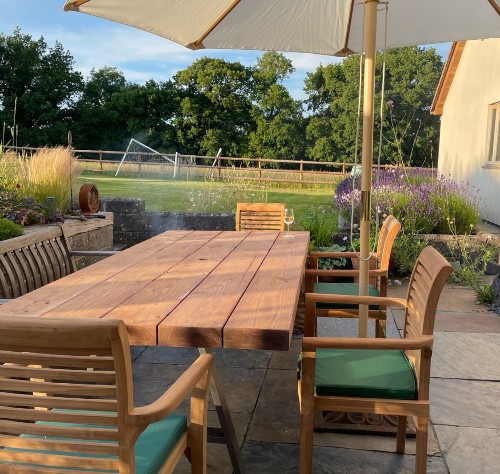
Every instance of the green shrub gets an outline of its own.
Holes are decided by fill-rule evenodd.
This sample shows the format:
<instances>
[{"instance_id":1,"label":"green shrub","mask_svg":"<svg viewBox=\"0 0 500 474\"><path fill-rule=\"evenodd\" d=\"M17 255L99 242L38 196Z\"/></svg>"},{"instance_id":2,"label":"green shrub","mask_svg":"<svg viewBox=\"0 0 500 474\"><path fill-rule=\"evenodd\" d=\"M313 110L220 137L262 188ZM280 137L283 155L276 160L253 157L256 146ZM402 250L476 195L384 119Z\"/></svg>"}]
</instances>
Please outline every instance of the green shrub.
<instances>
[{"instance_id":1,"label":"green shrub","mask_svg":"<svg viewBox=\"0 0 500 474\"><path fill-rule=\"evenodd\" d=\"M413 270L416 260L423 249L428 245L428 241L420 239L417 239L407 234L402 233L398 236L394 243L392 252L394 257L394 271L400 276L409 276Z\"/></svg>"},{"instance_id":2,"label":"green shrub","mask_svg":"<svg viewBox=\"0 0 500 474\"><path fill-rule=\"evenodd\" d=\"M434 196L434 202L436 206L442 209L443 214L447 218L440 221L436 227L435 233L446 234L469 234L474 227L480 222L480 215L477 206L471 205L465 196L457 195L451 195L446 197L438 196ZM450 229L450 221L454 222L454 229Z\"/></svg>"},{"instance_id":3,"label":"green shrub","mask_svg":"<svg viewBox=\"0 0 500 474\"><path fill-rule=\"evenodd\" d=\"M328 209L322 208L314 208L312 207L307 209L305 216L301 220L300 225L303 230L310 232L310 243L311 247L329 247L332 243L333 234L338 228L337 214Z\"/></svg>"},{"instance_id":4,"label":"green shrub","mask_svg":"<svg viewBox=\"0 0 500 474\"><path fill-rule=\"evenodd\" d=\"M0 241L5 240L19 236L23 235L23 227L5 218L0 218Z\"/></svg>"},{"instance_id":5,"label":"green shrub","mask_svg":"<svg viewBox=\"0 0 500 474\"><path fill-rule=\"evenodd\" d=\"M21 171L21 161L14 152L0 153L0 190L16 191L21 185L22 176Z\"/></svg>"},{"instance_id":6,"label":"green shrub","mask_svg":"<svg viewBox=\"0 0 500 474\"><path fill-rule=\"evenodd\" d=\"M347 258L339 258L327 257L325 258L318 258L318 268L321 269L330 270L336 268L345 266L347 263ZM325 247L317 247L313 249L314 251L333 252L341 252L346 251L346 248L336 244L331 245L333 246Z\"/></svg>"},{"instance_id":7,"label":"green shrub","mask_svg":"<svg viewBox=\"0 0 500 474\"><path fill-rule=\"evenodd\" d=\"M41 224L47 223L51 221L61 220L55 217L55 213L49 211L45 205L37 202L31 198L20 198L16 192L4 191L0 193L0 216L20 225Z\"/></svg>"}]
</instances>

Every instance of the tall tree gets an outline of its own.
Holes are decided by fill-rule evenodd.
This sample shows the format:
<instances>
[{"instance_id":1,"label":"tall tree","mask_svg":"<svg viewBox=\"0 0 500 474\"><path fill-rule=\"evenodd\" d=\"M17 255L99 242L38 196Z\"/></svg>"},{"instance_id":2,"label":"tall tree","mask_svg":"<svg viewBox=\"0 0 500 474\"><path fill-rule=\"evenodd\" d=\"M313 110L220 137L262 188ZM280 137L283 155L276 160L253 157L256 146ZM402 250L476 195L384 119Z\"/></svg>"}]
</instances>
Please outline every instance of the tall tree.
<instances>
[{"instance_id":1,"label":"tall tree","mask_svg":"<svg viewBox=\"0 0 500 474\"><path fill-rule=\"evenodd\" d=\"M304 157L304 120L302 116L302 106L300 101L293 100L285 87L279 84L272 84L268 89L266 94L259 101L254 110L254 115L257 127L255 131L251 132L249 138L249 152L250 156L272 159L295 159Z\"/></svg>"},{"instance_id":2,"label":"tall tree","mask_svg":"<svg viewBox=\"0 0 500 474\"><path fill-rule=\"evenodd\" d=\"M156 150L166 152L174 152L177 148L175 129L172 123L177 107L177 103L172 82L157 83L153 80L149 80L143 85L131 84L113 95L109 104L109 109L113 110L119 116L125 118L127 138L133 138L146 144Z\"/></svg>"},{"instance_id":3,"label":"tall tree","mask_svg":"<svg viewBox=\"0 0 500 474\"><path fill-rule=\"evenodd\" d=\"M252 104L251 70L237 62L231 62L205 57L196 61L186 69L178 73L174 78L174 82L180 106L175 121L179 145L181 150L190 153L215 155L220 147L224 154L230 156L243 156L246 151L249 132L255 127L251 114Z\"/></svg>"},{"instance_id":4,"label":"tall tree","mask_svg":"<svg viewBox=\"0 0 500 474\"><path fill-rule=\"evenodd\" d=\"M49 48L43 38L34 41L31 36L22 34L17 28L10 37L0 33L0 122L9 132L1 137L4 142L26 146L40 146L61 144L66 143L68 129L72 120L73 107L81 92L82 86L82 75L73 69L74 61L70 53L64 50L61 44L57 42L53 48Z\"/></svg>"},{"instance_id":5,"label":"tall tree","mask_svg":"<svg viewBox=\"0 0 500 474\"><path fill-rule=\"evenodd\" d=\"M85 82L82 95L76 107L76 119L73 131L74 144L77 148L90 149L123 149L123 145L127 135L126 117L120 115L111 105L111 101L114 95L124 90L128 85L122 72L112 67L105 67L98 70L92 69L89 76Z\"/></svg>"},{"instance_id":6,"label":"tall tree","mask_svg":"<svg viewBox=\"0 0 500 474\"><path fill-rule=\"evenodd\" d=\"M401 163L417 165L429 164L431 143L436 144L438 138L439 120L429 114L434 92L439 80L443 62L434 49L430 48L413 47L388 50L386 57L386 69L384 111L384 134L382 144L382 163ZM308 154L311 158L320 161L339 161L352 162L354 158L357 117L359 77L359 55L345 59L342 63L321 66L313 73L308 74L305 83L305 91L308 96L306 103L311 114L307 128ZM380 95L382 67L382 53L377 54L377 86L376 103L380 103ZM375 150L378 146L378 136L375 132ZM376 131L380 125L377 117L376 124Z\"/></svg>"}]
</instances>

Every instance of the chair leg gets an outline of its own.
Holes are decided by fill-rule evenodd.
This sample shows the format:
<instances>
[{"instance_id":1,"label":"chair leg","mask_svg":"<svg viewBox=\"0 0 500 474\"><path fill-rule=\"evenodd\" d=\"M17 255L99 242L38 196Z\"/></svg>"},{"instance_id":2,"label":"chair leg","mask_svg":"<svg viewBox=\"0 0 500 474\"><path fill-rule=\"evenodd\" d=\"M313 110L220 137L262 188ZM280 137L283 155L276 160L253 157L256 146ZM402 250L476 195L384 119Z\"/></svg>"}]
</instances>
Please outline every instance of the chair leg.
<instances>
[{"instance_id":1,"label":"chair leg","mask_svg":"<svg viewBox=\"0 0 500 474\"><path fill-rule=\"evenodd\" d=\"M314 400L302 392L301 396L300 415L300 474L312 474L313 449L314 414ZM299 381L299 391L302 389L301 384Z\"/></svg>"},{"instance_id":2,"label":"chair leg","mask_svg":"<svg viewBox=\"0 0 500 474\"><path fill-rule=\"evenodd\" d=\"M425 474L427 466L427 452L428 430L428 417L417 417L417 423L416 446L416 465L415 470L416 474Z\"/></svg>"},{"instance_id":3,"label":"chair leg","mask_svg":"<svg viewBox=\"0 0 500 474\"><path fill-rule=\"evenodd\" d=\"M312 411L309 413L302 413L301 416L300 441L300 474L312 474L313 449L313 436L314 418L314 414Z\"/></svg>"},{"instance_id":4,"label":"chair leg","mask_svg":"<svg viewBox=\"0 0 500 474\"><path fill-rule=\"evenodd\" d=\"M386 336L386 320L376 319L375 322L375 334L376 338L385 338Z\"/></svg>"},{"instance_id":5,"label":"chair leg","mask_svg":"<svg viewBox=\"0 0 500 474\"><path fill-rule=\"evenodd\" d=\"M396 452L400 454L404 453L405 449L406 434L407 416L397 416L397 435Z\"/></svg>"}]
</instances>

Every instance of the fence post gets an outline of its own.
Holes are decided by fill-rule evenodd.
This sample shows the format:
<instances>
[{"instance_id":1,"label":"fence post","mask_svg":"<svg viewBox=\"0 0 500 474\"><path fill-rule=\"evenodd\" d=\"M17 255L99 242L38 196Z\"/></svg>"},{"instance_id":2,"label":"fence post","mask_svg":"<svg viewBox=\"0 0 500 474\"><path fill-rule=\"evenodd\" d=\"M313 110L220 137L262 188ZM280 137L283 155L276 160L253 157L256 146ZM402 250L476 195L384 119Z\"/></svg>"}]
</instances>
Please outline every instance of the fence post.
<instances>
[{"instance_id":1,"label":"fence post","mask_svg":"<svg viewBox=\"0 0 500 474\"><path fill-rule=\"evenodd\" d=\"M103 171L103 166L102 162L103 158L103 153L101 149L99 152L100 171Z\"/></svg>"},{"instance_id":2,"label":"fence post","mask_svg":"<svg viewBox=\"0 0 500 474\"><path fill-rule=\"evenodd\" d=\"M345 176L346 172L346 166L345 162L342 166L342 172Z\"/></svg>"},{"instance_id":3,"label":"fence post","mask_svg":"<svg viewBox=\"0 0 500 474\"><path fill-rule=\"evenodd\" d=\"M259 178L259 182L261 182L262 176L262 169L261 164L261 160L259 157L258 162Z\"/></svg>"},{"instance_id":4,"label":"fence post","mask_svg":"<svg viewBox=\"0 0 500 474\"><path fill-rule=\"evenodd\" d=\"M217 159L218 174L218 178L220 181L221 177L221 159L219 156Z\"/></svg>"},{"instance_id":5,"label":"fence post","mask_svg":"<svg viewBox=\"0 0 500 474\"><path fill-rule=\"evenodd\" d=\"M302 183L303 179L303 171L304 173L303 166L303 160L300 160L300 172L299 176L301 177L299 179ZM303 185L301 182L301 187L302 189Z\"/></svg>"}]
</instances>

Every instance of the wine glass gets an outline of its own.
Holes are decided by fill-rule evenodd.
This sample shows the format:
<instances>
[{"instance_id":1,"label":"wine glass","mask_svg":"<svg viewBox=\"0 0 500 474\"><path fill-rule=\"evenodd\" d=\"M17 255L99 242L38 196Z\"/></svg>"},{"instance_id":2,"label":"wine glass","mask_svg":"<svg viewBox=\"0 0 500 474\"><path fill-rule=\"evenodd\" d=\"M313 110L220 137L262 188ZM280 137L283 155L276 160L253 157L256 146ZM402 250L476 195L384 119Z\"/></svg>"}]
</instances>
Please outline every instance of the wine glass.
<instances>
[{"instance_id":1,"label":"wine glass","mask_svg":"<svg viewBox=\"0 0 500 474\"><path fill-rule=\"evenodd\" d=\"M290 234L289 227L294 221L294 213L293 209L291 209L287 208L286 210L285 208L284 218L284 222L287 226L287 232L285 236L285 237L290 238L294 236Z\"/></svg>"}]
</instances>

